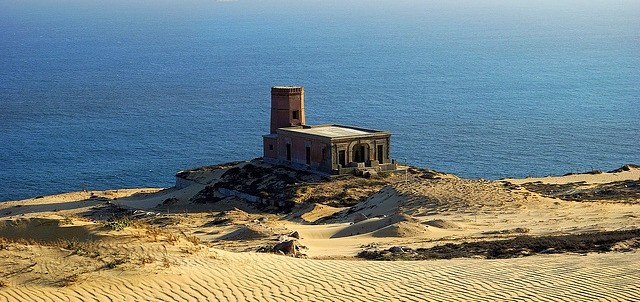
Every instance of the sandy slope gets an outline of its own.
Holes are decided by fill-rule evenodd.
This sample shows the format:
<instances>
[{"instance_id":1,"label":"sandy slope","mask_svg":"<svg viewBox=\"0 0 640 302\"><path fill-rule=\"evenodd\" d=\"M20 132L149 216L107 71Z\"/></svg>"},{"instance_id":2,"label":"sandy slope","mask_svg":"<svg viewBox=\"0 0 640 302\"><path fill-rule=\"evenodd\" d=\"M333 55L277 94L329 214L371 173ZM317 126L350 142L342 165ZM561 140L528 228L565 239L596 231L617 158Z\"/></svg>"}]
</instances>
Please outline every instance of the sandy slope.
<instances>
[{"instance_id":1,"label":"sandy slope","mask_svg":"<svg viewBox=\"0 0 640 302\"><path fill-rule=\"evenodd\" d=\"M206 301L469 301L522 300L553 301L606 300L630 301L640 299L639 285L640 253L543 256L495 261L467 259L463 260L404 262L380 262L329 260L308 260L252 253L234 254L218 252L216 257L191 256L179 266L146 276L115 273L95 276L88 280L62 288L9 286L0 290L0 301Z\"/></svg>"},{"instance_id":2,"label":"sandy slope","mask_svg":"<svg viewBox=\"0 0 640 302\"><path fill-rule=\"evenodd\" d=\"M428 179L414 177L406 181L391 183L350 209L334 207L326 204L302 203L287 214L271 214L259 211L251 204L232 198L209 204L192 204L188 201L205 186L199 183L183 189L135 189L70 193L12 202L0 203L0 301L398 301L475 301L520 300L554 301L605 300L631 301L640 299L640 253L636 247L623 252L545 255L502 260L468 259L381 262L357 260L352 257L366 247L386 248L399 245L415 248L470 241L511 238L525 232L529 235L551 235L640 228L640 202L578 202L546 197L517 185L540 180L531 179L503 182L457 179ZM595 184L638 179L640 168L624 172L574 175L543 180L555 184L581 182ZM254 252L259 247L276 243L296 230L309 260ZM330 197L333 187L313 187ZM207 175L196 175L204 180Z\"/></svg>"},{"instance_id":3,"label":"sandy slope","mask_svg":"<svg viewBox=\"0 0 640 302\"><path fill-rule=\"evenodd\" d=\"M640 180L640 169L636 168L631 168L627 171L623 171L611 173L589 174L574 174L563 176L551 176L536 178L528 177L530 178L516 179L504 179L506 181L517 184L539 182L549 184L557 184L576 183L583 182L591 184L609 183L611 182L627 180Z\"/></svg>"}]
</instances>

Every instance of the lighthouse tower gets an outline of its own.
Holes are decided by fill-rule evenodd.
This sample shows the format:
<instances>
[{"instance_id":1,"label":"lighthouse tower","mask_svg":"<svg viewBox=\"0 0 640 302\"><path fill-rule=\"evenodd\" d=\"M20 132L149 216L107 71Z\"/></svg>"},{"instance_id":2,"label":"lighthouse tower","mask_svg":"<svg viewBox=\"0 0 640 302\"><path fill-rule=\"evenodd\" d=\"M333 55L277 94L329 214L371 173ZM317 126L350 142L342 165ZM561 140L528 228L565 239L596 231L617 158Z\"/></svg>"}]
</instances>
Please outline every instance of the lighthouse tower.
<instances>
[{"instance_id":1,"label":"lighthouse tower","mask_svg":"<svg viewBox=\"0 0 640 302\"><path fill-rule=\"evenodd\" d=\"M290 143L278 140L277 129L282 128L296 126L301 126L305 124L304 101L304 87L300 86L275 86L271 88L271 111L270 134L263 136L264 156L265 160L276 160L279 156L284 156L286 149L286 158L290 161L292 152Z\"/></svg>"},{"instance_id":2,"label":"lighthouse tower","mask_svg":"<svg viewBox=\"0 0 640 302\"><path fill-rule=\"evenodd\" d=\"M304 87L300 86L275 86L271 88L271 113L270 134L276 134L276 130L279 128L304 125L305 124L304 101Z\"/></svg>"}]
</instances>

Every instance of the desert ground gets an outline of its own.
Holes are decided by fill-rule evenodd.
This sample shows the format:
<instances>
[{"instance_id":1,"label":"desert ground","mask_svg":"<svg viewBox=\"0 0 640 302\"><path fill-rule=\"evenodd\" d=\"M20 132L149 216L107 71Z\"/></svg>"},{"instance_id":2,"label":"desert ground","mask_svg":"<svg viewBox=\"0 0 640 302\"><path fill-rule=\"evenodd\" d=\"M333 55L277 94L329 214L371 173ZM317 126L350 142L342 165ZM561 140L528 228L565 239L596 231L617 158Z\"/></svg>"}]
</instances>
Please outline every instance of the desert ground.
<instances>
[{"instance_id":1,"label":"desert ground","mask_svg":"<svg viewBox=\"0 0 640 302\"><path fill-rule=\"evenodd\" d=\"M356 176L327 177L252 160L179 172L175 188L144 188L75 192L0 203L0 301L494 301L499 300L554 301L640 301L640 166L628 165L610 172L596 171L552 177L496 180L463 179L450 174L410 167L368 178Z\"/></svg>"}]
</instances>

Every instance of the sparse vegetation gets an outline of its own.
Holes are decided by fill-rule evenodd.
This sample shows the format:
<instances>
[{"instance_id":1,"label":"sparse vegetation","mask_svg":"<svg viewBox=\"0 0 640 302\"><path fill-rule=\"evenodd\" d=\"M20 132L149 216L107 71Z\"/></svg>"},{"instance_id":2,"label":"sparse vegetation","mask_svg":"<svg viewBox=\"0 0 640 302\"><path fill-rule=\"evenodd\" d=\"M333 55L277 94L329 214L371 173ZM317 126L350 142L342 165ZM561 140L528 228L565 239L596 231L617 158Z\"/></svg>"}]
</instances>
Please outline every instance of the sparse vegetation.
<instances>
[{"instance_id":1,"label":"sparse vegetation","mask_svg":"<svg viewBox=\"0 0 640 302\"><path fill-rule=\"evenodd\" d=\"M302 184L307 183L312 183L324 181L323 177L307 171L302 171L283 166L265 167L251 163L249 163L241 167L234 167L229 169L224 173L219 181L212 185L207 186L190 200L195 203L213 203L221 200L219 190L224 189L240 192L252 196L261 198L262 207L266 210L271 207L270 211L283 212L288 211L296 203L292 201L296 195L297 188Z\"/></svg>"},{"instance_id":2,"label":"sparse vegetation","mask_svg":"<svg viewBox=\"0 0 640 302\"><path fill-rule=\"evenodd\" d=\"M527 233L531 230L530 229L521 227L517 227L517 228L501 230L493 231L486 231L482 233L485 234L490 235L493 234L522 234Z\"/></svg>"},{"instance_id":3,"label":"sparse vegetation","mask_svg":"<svg viewBox=\"0 0 640 302\"><path fill-rule=\"evenodd\" d=\"M166 242L173 244L179 240L178 236L167 230L164 230L156 226L147 226L145 227L146 231L146 234L150 240L152 242L156 242L164 240Z\"/></svg>"},{"instance_id":4,"label":"sparse vegetation","mask_svg":"<svg viewBox=\"0 0 640 302\"><path fill-rule=\"evenodd\" d=\"M60 222L61 225L73 225L74 223L72 218L67 216L65 216Z\"/></svg>"},{"instance_id":5,"label":"sparse vegetation","mask_svg":"<svg viewBox=\"0 0 640 302\"><path fill-rule=\"evenodd\" d=\"M501 259L528 256L538 254L577 253L602 252L609 252L617 243L634 238L640 237L640 229L620 231L610 231L558 236L534 236L524 235L505 240L469 242L457 244L450 243L429 248L419 248L415 250L406 250L402 253L395 253L390 250L365 250L358 253L358 257L373 260L420 260L447 259L479 256L488 259Z\"/></svg>"},{"instance_id":6,"label":"sparse vegetation","mask_svg":"<svg viewBox=\"0 0 640 302\"><path fill-rule=\"evenodd\" d=\"M168 257L164 256L166 257L163 257L162 262L162 266L165 268L169 268L171 266L171 262Z\"/></svg>"},{"instance_id":7,"label":"sparse vegetation","mask_svg":"<svg viewBox=\"0 0 640 302\"><path fill-rule=\"evenodd\" d=\"M62 285L63 287L67 287L72 285L76 283L80 280L80 276L77 274L72 274L62 279Z\"/></svg>"},{"instance_id":8,"label":"sparse vegetation","mask_svg":"<svg viewBox=\"0 0 640 302\"><path fill-rule=\"evenodd\" d=\"M640 180L636 181L632 180L621 181L595 185L596 186L588 185L583 182L570 183L566 184L548 184L539 182L527 183L521 185L528 190L545 196L563 199L573 201L610 201L630 203L636 203L640 202Z\"/></svg>"},{"instance_id":9,"label":"sparse vegetation","mask_svg":"<svg viewBox=\"0 0 640 302\"><path fill-rule=\"evenodd\" d=\"M187 241L193 244L194 245L199 245L201 243L201 239L199 237L195 236L186 236Z\"/></svg>"},{"instance_id":10,"label":"sparse vegetation","mask_svg":"<svg viewBox=\"0 0 640 302\"><path fill-rule=\"evenodd\" d=\"M107 269L114 269L120 265L126 263L126 259L124 258L117 258L113 260L106 263L104 266Z\"/></svg>"},{"instance_id":11,"label":"sparse vegetation","mask_svg":"<svg viewBox=\"0 0 640 302\"><path fill-rule=\"evenodd\" d=\"M179 240L179 237L176 235L170 232L166 232L165 235L165 240L167 243L174 244Z\"/></svg>"},{"instance_id":12,"label":"sparse vegetation","mask_svg":"<svg viewBox=\"0 0 640 302\"><path fill-rule=\"evenodd\" d=\"M154 242L158 241L158 237L160 236L162 232L161 232L160 228L159 228L155 226L152 226L146 229L146 234L150 237L152 242Z\"/></svg>"},{"instance_id":13,"label":"sparse vegetation","mask_svg":"<svg viewBox=\"0 0 640 302\"><path fill-rule=\"evenodd\" d=\"M64 247L65 249L73 251L72 252L72 254L76 254L81 255L85 254L84 246L77 241L75 240L66 240L66 243Z\"/></svg>"},{"instance_id":14,"label":"sparse vegetation","mask_svg":"<svg viewBox=\"0 0 640 302\"><path fill-rule=\"evenodd\" d=\"M392 174L392 172L381 171L383 172L378 172L378 177L382 179L385 179L391 176Z\"/></svg>"},{"instance_id":15,"label":"sparse vegetation","mask_svg":"<svg viewBox=\"0 0 640 302\"><path fill-rule=\"evenodd\" d=\"M121 218L123 219L117 219L106 223L106 227L112 230L117 231L121 231L130 226L132 222L130 219L126 218Z\"/></svg>"},{"instance_id":16,"label":"sparse vegetation","mask_svg":"<svg viewBox=\"0 0 640 302\"><path fill-rule=\"evenodd\" d=\"M148 254L140 258L141 265L150 264L154 262L156 260L150 255Z\"/></svg>"}]
</instances>

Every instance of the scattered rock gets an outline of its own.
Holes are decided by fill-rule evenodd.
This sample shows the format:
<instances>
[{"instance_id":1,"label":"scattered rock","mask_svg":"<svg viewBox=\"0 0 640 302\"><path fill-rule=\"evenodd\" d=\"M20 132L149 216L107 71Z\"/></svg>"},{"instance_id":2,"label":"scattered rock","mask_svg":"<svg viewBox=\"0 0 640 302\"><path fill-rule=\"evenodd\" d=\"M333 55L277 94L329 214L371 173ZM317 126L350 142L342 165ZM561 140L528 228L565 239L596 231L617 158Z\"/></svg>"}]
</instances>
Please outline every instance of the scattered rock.
<instances>
[{"instance_id":1,"label":"scattered rock","mask_svg":"<svg viewBox=\"0 0 640 302\"><path fill-rule=\"evenodd\" d=\"M527 256L531 255L531 251L527 249L521 249L517 254L520 256Z\"/></svg>"},{"instance_id":2,"label":"scattered rock","mask_svg":"<svg viewBox=\"0 0 640 302\"><path fill-rule=\"evenodd\" d=\"M368 170L363 173L363 177L368 178L378 178L378 173L374 170Z\"/></svg>"},{"instance_id":3,"label":"scattered rock","mask_svg":"<svg viewBox=\"0 0 640 302\"><path fill-rule=\"evenodd\" d=\"M611 247L611 251L625 252L629 252L634 250L640 248L640 237L636 237L634 238L618 242Z\"/></svg>"},{"instance_id":4,"label":"scattered rock","mask_svg":"<svg viewBox=\"0 0 640 302\"><path fill-rule=\"evenodd\" d=\"M398 246L394 246L388 249L388 251L392 253L404 253L405 251L402 247Z\"/></svg>"},{"instance_id":5,"label":"scattered rock","mask_svg":"<svg viewBox=\"0 0 640 302\"><path fill-rule=\"evenodd\" d=\"M497 230L491 231L487 231L481 233L483 234L491 235L494 234L525 234L530 232L530 229L528 228L522 227L519 227L512 229Z\"/></svg>"},{"instance_id":6,"label":"scattered rock","mask_svg":"<svg viewBox=\"0 0 640 302\"><path fill-rule=\"evenodd\" d=\"M272 248L272 252L277 253L281 253L285 255L289 255L294 256L296 255L297 245L296 240L287 240L289 241L284 241L277 244Z\"/></svg>"},{"instance_id":7,"label":"scattered rock","mask_svg":"<svg viewBox=\"0 0 640 302\"><path fill-rule=\"evenodd\" d=\"M368 249L377 249L379 248L379 244L375 243L368 243L370 244L362 245L361 248Z\"/></svg>"},{"instance_id":8,"label":"scattered rock","mask_svg":"<svg viewBox=\"0 0 640 302\"><path fill-rule=\"evenodd\" d=\"M413 249L409 247L405 246L394 246L390 248L387 251L395 254L406 253L413 251Z\"/></svg>"},{"instance_id":9,"label":"scattered rock","mask_svg":"<svg viewBox=\"0 0 640 302\"><path fill-rule=\"evenodd\" d=\"M158 213L150 211L136 210L132 213L132 217L137 218L139 218L147 216L157 216L160 214Z\"/></svg>"},{"instance_id":10,"label":"scattered rock","mask_svg":"<svg viewBox=\"0 0 640 302\"><path fill-rule=\"evenodd\" d=\"M556 249L554 248L548 248L543 250L539 253L544 254L551 254L556 253Z\"/></svg>"},{"instance_id":11,"label":"scattered rock","mask_svg":"<svg viewBox=\"0 0 640 302\"><path fill-rule=\"evenodd\" d=\"M627 164L619 168L608 172L609 173L617 173L627 171L629 171L633 169L637 169L640 168L640 166L632 164Z\"/></svg>"}]
</instances>

